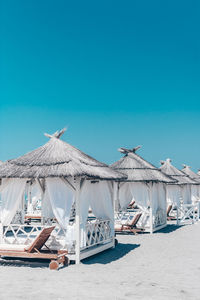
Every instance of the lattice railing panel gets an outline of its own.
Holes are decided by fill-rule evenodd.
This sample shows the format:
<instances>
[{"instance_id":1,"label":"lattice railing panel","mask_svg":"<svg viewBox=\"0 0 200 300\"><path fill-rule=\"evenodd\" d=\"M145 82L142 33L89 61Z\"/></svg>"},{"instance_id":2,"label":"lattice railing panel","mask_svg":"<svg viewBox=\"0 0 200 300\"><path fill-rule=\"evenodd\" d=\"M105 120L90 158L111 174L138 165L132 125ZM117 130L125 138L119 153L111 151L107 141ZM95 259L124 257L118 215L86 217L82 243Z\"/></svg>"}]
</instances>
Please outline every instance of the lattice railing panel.
<instances>
[{"instance_id":1,"label":"lattice railing panel","mask_svg":"<svg viewBox=\"0 0 200 300\"><path fill-rule=\"evenodd\" d=\"M4 242L10 244L26 244L24 245L31 243L31 242L38 234L42 229L44 226L29 225L19 224L11 224L7 226L4 226L3 239Z\"/></svg>"},{"instance_id":2,"label":"lattice railing panel","mask_svg":"<svg viewBox=\"0 0 200 300\"><path fill-rule=\"evenodd\" d=\"M177 207L178 211L178 223L179 225L184 224L192 224L198 221L199 219L199 205L188 204L184 204L179 207Z\"/></svg>"},{"instance_id":3,"label":"lattice railing panel","mask_svg":"<svg viewBox=\"0 0 200 300\"><path fill-rule=\"evenodd\" d=\"M31 243L39 233L45 226L40 224L36 225L16 224L11 224L7 226L4 226L3 237L3 242L9 244L22 244L26 245ZM63 229L57 224L55 224L56 226L49 240L51 239L58 240L64 237L65 233Z\"/></svg>"},{"instance_id":4,"label":"lattice railing panel","mask_svg":"<svg viewBox=\"0 0 200 300\"><path fill-rule=\"evenodd\" d=\"M96 220L94 221L88 221L86 225L85 231L86 237L86 246L84 247L82 247L82 249L91 247L105 242L111 239L112 237L111 233L112 233L111 227L110 220Z\"/></svg>"}]
</instances>

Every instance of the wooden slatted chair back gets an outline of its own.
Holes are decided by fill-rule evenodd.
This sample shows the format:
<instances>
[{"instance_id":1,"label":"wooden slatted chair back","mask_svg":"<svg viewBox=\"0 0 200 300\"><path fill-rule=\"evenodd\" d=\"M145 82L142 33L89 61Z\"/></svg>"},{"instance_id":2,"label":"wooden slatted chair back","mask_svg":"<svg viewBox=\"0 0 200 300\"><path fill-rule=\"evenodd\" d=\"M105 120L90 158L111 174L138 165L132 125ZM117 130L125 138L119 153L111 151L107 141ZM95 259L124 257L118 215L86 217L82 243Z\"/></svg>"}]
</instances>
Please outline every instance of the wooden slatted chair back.
<instances>
[{"instance_id":1,"label":"wooden slatted chair back","mask_svg":"<svg viewBox=\"0 0 200 300\"><path fill-rule=\"evenodd\" d=\"M168 217L172 209L172 205L170 204L167 209L167 215Z\"/></svg>"},{"instance_id":2,"label":"wooden slatted chair back","mask_svg":"<svg viewBox=\"0 0 200 300\"><path fill-rule=\"evenodd\" d=\"M29 247L27 250L28 253L31 253L36 251L37 250L39 251L44 245L50 236L52 231L54 230L55 226L50 226L52 227L45 228L44 227L40 233Z\"/></svg>"},{"instance_id":3,"label":"wooden slatted chair back","mask_svg":"<svg viewBox=\"0 0 200 300\"><path fill-rule=\"evenodd\" d=\"M138 222L142 214L143 213L137 213L129 224L131 226L135 226Z\"/></svg>"}]
</instances>

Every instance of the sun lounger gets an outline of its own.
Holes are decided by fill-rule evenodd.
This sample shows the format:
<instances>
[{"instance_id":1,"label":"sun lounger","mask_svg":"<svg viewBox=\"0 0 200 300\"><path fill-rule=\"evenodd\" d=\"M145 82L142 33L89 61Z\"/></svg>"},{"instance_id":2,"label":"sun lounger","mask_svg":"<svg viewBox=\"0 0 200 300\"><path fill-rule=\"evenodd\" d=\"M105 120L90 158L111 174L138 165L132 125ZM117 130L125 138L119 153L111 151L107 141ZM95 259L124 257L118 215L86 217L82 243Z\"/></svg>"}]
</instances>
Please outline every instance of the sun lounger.
<instances>
[{"instance_id":1,"label":"sun lounger","mask_svg":"<svg viewBox=\"0 0 200 300\"><path fill-rule=\"evenodd\" d=\"M136 233L144 231L145 230L137 228L137 226L136 226L142 214L141 212L139 213L137 213L133 218L130 223L124 224L115 224L115 232L130 232L134 234L138 234Z\"/></svg>"},{"instance_id":2,"label":"sun lounger","mask_svg":"<svg viewBox=\"0 0 200 300\"><path fill-rule=\"evenodd\" d=\"M128 206L129 209L133 209L135 204L135 200L131 201L131 202Z\"/></svg>"},{"instance_id":3,"label":"sun lounger","mask_svg":"<svg viewBox=\"0 0 200 300\"><path fill-rule=\"evenodd\" d=\"M167 209L167 220L176 220L176 217L172 216L170 216L170 212L171 212L173 207L172 204L170 204Z\"/></svg>"},{"instance_id":4,"label":"sun lounger","mask_svg":"<svg viewBox=\"0 0 200 300\"><path fill-rule=\"evenodd\" d=\"M4 244L0 244L0 257L7 257L18 258L45 259L50 260L49 268L52 269L58 269L60 263L61 264L66 265L68 264L68 260L66 256L65 255L67 254L67 250L63 250L53 251L48 248L45 244L55 227L56 226L51 226L53 227L43 228L42 230L39 234L31 244L27 246L27 245ZM46 250L41 250L44 245L48 249Z\"/></svg>"}]
</instances>

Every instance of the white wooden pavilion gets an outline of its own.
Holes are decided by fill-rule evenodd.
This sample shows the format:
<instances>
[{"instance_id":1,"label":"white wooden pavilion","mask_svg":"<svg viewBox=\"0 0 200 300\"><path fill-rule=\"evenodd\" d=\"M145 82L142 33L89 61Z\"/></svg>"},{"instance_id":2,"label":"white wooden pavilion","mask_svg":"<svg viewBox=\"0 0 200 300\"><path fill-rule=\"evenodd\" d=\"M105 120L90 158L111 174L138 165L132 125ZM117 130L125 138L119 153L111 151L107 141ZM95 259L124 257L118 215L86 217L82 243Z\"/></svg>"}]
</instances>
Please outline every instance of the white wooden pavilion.
<instances>
[{"instance_id":1,"label":"white wooden pavilion","mask_svg":"<svg viewBox=\"0 0 200 300\"><path fill-rule=\"evenodd\" d=\"M177 224L185 224L189 222L195 222L198 217L196 216L195 212L196 208L194 204L192 202L192 196L191 189L192 191L192 186L198 185L198 183L193 180L186 174L179 170L174 166L171 163L171 159L166 159L166 161L161 161L161 165L160 170L167 175L178 181L174 183L169 183L167 186L167 201L168 205L172 205L175 210L176 210L176 214Z\"/></svg>"},{"instance_id":2,"label":"white wooden pavilion","mask_svg":"<svg viewBox=\"0 0 200 300\"><path fill-rule=\"evenodd\" d=\"M138 226L148 232L152 233L166 226L167 224L166 191L165 184L176 181L164 174L156 167L145 160L135 152L141 147L130 149L120 148L119 151L125 155L118 161L111 165L114 171L118 171L126 175L128 179L117 181L117 191L115 201L115 208L118 221L120 215L122 220L125 213L127 216L127 207L133 199L143 214L138 223Z\"/></svg>"},{"instance_id":3,"label":"white wooden pavilion","mask_svg":"<svg viewBox=\"0 0 200 300\"><path fill-rule=\"evenodd\" d=\"M198 201L200 201L200 176L194 172L192 171L190 166L184 164L183 167L183 169L181 171L188 176L190 176L188 177L197 183L198 184L192 185L191 186L191 195L192 203L194 203L194 204Z\"/></svg>"},{"instance_id":4,"label":"white wooden pavilion","mask_svg":"<svg viewBox=\"0 0 200 300\"><path fill-rule=\"evenodd\" d=\"M125 176L109 168L109 166L94 159L67 143L59 139L65 130L61 130L52 135L47 135L50 139L47 143L33 151L26 154L18 158L7 161L0 166L0 176L1 180L0 191L2 199L2 203L0 213L0 243L16 245L21 244L25 245L29 244L44 227L54 225L56 226L48 242L48 247L53 250L67 249L69 260L75 260L78 264L80 260L115 246L114 231L114 214L113 201L114 197L113 190L114 181L125 178ZM41 222L25 224L24 214L25 202L25 192L31 185L35 185L41 194L42 207L41 214ZM88 218L88 214L89 206L92 210L93 218ZM16 218L16 213L20 214L20 218ZM29 189L29 197L31 197L31 189Z\"/></svg>"}]
</instances>

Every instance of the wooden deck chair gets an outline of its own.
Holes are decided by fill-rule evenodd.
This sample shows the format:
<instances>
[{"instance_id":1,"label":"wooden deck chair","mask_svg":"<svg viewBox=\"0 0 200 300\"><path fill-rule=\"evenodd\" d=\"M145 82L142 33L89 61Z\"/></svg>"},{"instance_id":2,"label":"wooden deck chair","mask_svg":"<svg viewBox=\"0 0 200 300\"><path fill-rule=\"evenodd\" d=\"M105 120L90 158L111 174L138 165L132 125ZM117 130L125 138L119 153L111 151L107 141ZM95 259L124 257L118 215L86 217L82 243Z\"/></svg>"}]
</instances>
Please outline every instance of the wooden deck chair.
<instances>
[{"instance_id":1,"label":"wooden deck chair","mask_svg":"<svg viewBox=\"0 0 200 300\"><path fill-rule=\"evenodd\" d=\"M67 254L67 250L65 250L51 251L45 244L55 227L56 226L52 226L47 228L43 228L42 230L32 243L28 246L24 245L6 244L0 244L0 257L24 258L26 258L45 259L50 260L49 268L52 269L58 269L60 263L61 264L66 265L68 264L68 260L66 256L65 255ZM44 245L48 249L46 250L41 250Z\"/></svg>"},{"instance_id":2,"label":"wooden deck chair","mask_svg":"<svg viewBox=\"0 0 200 300\"><path fill-rule=\"evenodd\" d=\"M135 200L132 200L130 204L128 206L129 209L133 209L133 208L135 204Z\"/></svg>"},{"instance_id":3,"label":"wooden deck chair","mask_svg":"<svg viewBox=\"0 0 200 300\"><path fill-rule=\"evenodd\" d=\"M170 204L167 209L167 218L168 222L170 220L176 220L176 217L172 216L170 216L170 212L172 211L173 206L174 205Z\"/></svg>"},{"instance_id":4,"label":"wooden deck chair","mask_svg":"<svg viewBox=\"0 0 200 300\"><path fill-rule=\"evenodd\" d=\"M142 213L140 212L136 214L133 218L130 223L126 224L115 224L115 231L118 232L130 232L134 234L138 234L136 233L144 231L145 230L137 228L137 226L136 226L139 220L142 215Z\"/></svg>"}]
</instances>

